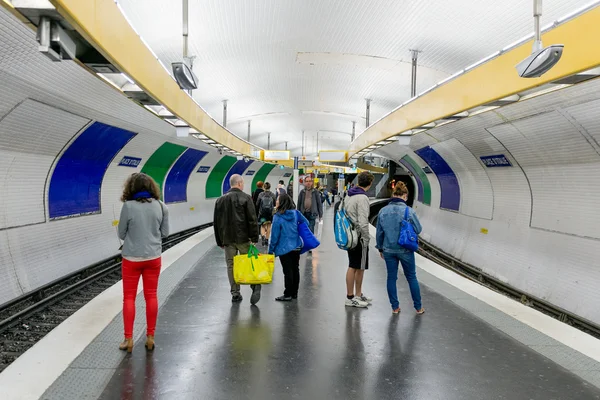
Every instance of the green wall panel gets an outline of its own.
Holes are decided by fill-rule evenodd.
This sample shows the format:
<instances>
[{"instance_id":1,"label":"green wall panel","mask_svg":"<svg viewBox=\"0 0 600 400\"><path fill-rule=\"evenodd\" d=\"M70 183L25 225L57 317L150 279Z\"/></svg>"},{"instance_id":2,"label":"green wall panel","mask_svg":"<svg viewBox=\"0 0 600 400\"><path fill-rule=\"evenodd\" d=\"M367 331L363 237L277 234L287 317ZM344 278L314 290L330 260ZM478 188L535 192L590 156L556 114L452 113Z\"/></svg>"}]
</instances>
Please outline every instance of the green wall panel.
<instances>
[{"instance_id":1,"label":"green wall panel","mask_svg":"<svg viewBox=\"0 0 600 400\"><path fill-rule=\"evenodd\" d=\"M236 162L238 160L234 157L228 156L223 156L212 169L206 183L205 198L219 198L222 194L223 181L227 173Z\"/></svg>"},{"instance_id":2,"label":"green wall panel","mask_svg":"<svg viewBox=\"0 0 600 400\"><path fill-rule=\"evenodd\" d=\"M141 171L152 177L158 184L161 190L161 197L162 197L164 182L166 176L171 167L179 157L188 147L166 142L158 148L150 157L143 167Z\"/></svg>"},{"instance_id":3,"label":"green wall panel","mask_svg":"<svg viewBox=\"0 0 600 400\"><path fill-rule=\"evenodd\" d=\"M419 179L420 179L423 186L423 203L427 205L431 205L431 186L427 176L423 170L410 156L406 155L401 159L403 160L412 166L414 170L417 174Z\"/></svg>"},{"instance_id":4,"label":"green wall panel","mask_svg":"<svg viewBox=\"0 0 600 400\"><path fill-rule=\"evenodd\" d=\"M252 191L256 190L257 181L261 181L266 182L266 179L269 174L274 168L277 165L273 164L263 164L263 165L256 173L252 182L251 192ZM273 182L269 182L272 184L273 186Z\"/></svg>"}]
</instances>

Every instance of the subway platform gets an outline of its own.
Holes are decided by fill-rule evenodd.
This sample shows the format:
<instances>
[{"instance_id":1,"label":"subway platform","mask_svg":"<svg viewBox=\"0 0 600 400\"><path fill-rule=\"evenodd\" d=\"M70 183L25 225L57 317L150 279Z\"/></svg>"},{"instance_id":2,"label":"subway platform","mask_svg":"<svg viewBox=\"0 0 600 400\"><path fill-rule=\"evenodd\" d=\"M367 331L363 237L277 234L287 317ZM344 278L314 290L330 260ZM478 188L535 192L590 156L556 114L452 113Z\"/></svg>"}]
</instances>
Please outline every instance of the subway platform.
<instances>
[{"instance_id":1,"label":"subway platform","mask_svg":"<svg viewBox=\"0 0 600 400\"><path fill-rule=\"evenodd\" d=\"M297 301L280 303L273 300L283 291L282 272L277 262L273 285L263 286L261 301L255 307L249 304L250 288L242 287L243 303L231 304L223 251L216 247L209 232L182 253L162 275L159 290L161 306L156 334L157 348L148 353L143 346L144 322L143 298L139 295L136 325L136 345L131 356L117 350L122 333L121 314L116 315L97 337L89 343L45 390L41 398L49 400L90 399L422 399L600 399L600 363L447 282L421 267L430 261L418 257L418 272L426 314L418 317L412 308L408 286L401 275L398 282L402 313L393 316L387 299L385 265L373 247L370 256L370 268L365 275L364 292L375 299L368 310L344 307L346 255L334 245L332 224L333 212L329 210L321 227L321 247L310 256L302 255L300 293ZM10 399L17 398L20 389L7 387ZM111 301L118 306L120 293L116 287ZM21 371L23 379L34 372Z\"/></svg>"}]
</instances>

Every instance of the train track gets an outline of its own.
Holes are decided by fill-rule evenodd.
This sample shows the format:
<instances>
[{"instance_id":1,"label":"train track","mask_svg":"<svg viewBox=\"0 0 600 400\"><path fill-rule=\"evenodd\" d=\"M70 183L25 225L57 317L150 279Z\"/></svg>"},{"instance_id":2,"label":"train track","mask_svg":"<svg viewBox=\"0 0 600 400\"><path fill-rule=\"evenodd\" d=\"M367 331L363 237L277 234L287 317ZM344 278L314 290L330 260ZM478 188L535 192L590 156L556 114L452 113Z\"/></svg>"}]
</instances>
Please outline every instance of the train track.
<instances>
[{"instance_id":1,"label":"train track","mask_svg":"<svg viewBox=\"0 0 600 400\"><path fill-rule=\"evenodd\" d=\"M69 275L5 304L0 307L0 372L62 322L102 292L121 280L121 259L119 255L88 267ZM213 224L206 224L170 236L163 241L163 252L168 249Z\"/></svg>"},{"instance_id":2,"label":"train track","mask_svg":"<svg viewBox=\"0 0 600 400\"><path fill-rule=\"evenodd\" d=\"M490 275L484 272L479 268L464 262L460 260L431 244L419 238L419 254L456 273L462 276L535 309L560 321L587 333L597 338L600 338L600 326L559 307L525 292L497 279ZM387 205L387 202L380 202L374 204L371 209L370 218L370 223L376 226L377 216L380 209Z\"/></svg>"}]
</instances>

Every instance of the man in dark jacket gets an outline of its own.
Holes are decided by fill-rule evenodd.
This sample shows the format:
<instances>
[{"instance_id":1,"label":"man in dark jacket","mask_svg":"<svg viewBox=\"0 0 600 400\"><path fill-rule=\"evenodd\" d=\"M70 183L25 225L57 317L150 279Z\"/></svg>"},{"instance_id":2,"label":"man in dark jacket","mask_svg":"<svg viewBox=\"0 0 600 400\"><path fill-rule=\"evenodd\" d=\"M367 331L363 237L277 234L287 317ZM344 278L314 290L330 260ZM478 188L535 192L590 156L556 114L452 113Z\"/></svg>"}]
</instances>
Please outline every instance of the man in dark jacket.
<instances>
[{"instance_id":1,"label":"man in dark jacket","mask_svg":"<svg viewBox=\"0 0 600 400\"><path fill-rule=\"evenodd\" d=\"M252 243L257 243L259 234L255 206L250 195L243 192L244 182L242 176L235 174L230 179L231 190L216 201L214 212L214 228L217 245L225 250L227 269L233 302L239 302L243 300L240 290L240 285L235 283L233 269L234 257L239 254L247 254ZM260 299L261 285L251 285L252 291L251 304L256 304Z\"/></svg>"},{"instance_id":2,"label":"man in dark jacket","mask_svg":"<svg viewBox=\"0 0 600 400\"><path fill-rule=\"evenodd\" d=\"M313 187L313 180L311 176L307 176L304 181L305 188L300 191L298 199L297 209L307 218L311 232L314 234L315 223L317 218L321 219L323 216L323 207L320 192Z\"/></svg>"}]
</instances>

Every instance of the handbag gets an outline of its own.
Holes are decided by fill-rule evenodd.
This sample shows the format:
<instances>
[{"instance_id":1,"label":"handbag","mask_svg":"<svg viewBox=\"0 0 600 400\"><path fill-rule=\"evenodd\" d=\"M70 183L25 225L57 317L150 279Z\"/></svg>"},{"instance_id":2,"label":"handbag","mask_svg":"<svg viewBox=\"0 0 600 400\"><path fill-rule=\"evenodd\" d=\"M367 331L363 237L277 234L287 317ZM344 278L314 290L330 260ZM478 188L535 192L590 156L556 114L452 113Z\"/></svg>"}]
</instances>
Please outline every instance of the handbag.
<instances>
[{"instance_id":1,"label":"handbag","mask_svg":"<svg viewBox=\"0 0 600 400\"><path fill-rule=\"evenodd\" d=\"M409 208L410 207L406 206L403 220L401 222L400 235L398 240L398 244L406 249L413 251L418 251L418 236L415 231L413 226L408 219L409 217Z\"/></svg>"},{"instance_id":2,"label":"handbag","mask_svg":"<svg viewBox=\"0 0 600 400\"><path fill-rule=\"evenodd\" d=\"M318 247L320 244L320 242L310 230L309 226L299 217L300 212L296 210L298 223L298 233L303 243L300 253L303 254Z\"/></svg>"},{"instance_id":3,"label":"handbag","mask_svg":"<svg viewBox=\"0 0 600 400\"><path fill-rule=\"evenodd\" d=\"M248 254L242 254L234 257L234 265L233 269L234 275L234 279L237 284L247 285L262 284L271 284L274 268L275 255L267 254L260 254L258 250L254 245L250 245Z\"/></svg>"}]
</instances>

